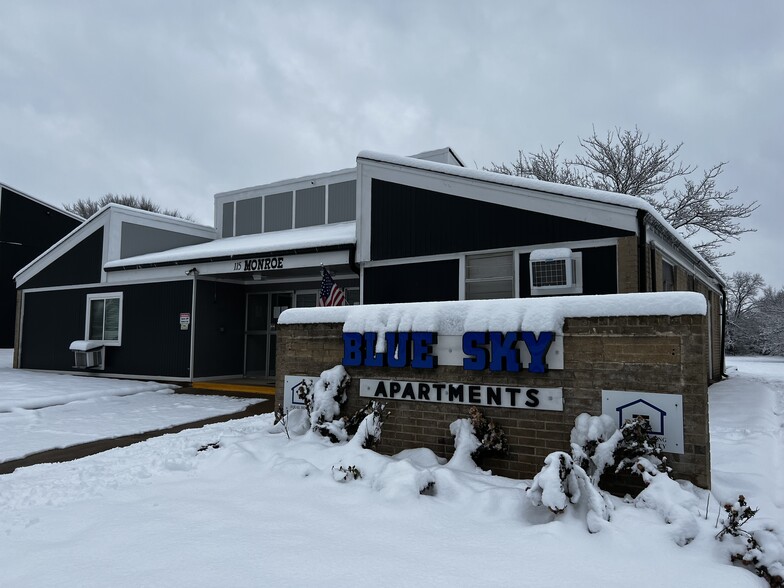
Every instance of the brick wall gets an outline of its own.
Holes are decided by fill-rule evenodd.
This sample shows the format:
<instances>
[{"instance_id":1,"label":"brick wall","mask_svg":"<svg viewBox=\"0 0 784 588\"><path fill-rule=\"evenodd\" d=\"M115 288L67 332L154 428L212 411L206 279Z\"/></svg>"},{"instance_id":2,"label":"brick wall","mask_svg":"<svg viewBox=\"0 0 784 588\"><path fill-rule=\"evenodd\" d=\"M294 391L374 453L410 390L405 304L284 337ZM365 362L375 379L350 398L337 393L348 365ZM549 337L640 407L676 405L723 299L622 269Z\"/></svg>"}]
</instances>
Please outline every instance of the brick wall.
<instances>
[{"instance_id":1,"label":"brick wall","mask_svg":"<svg viewBox=\"0 0 784 588\"><path fill-rule=\"evenodd\" d=\"M677 477L687 479L702 487L710 487L710 462L706 371L707 325L705 316L678 317L626 317L567 319L564 329L564 370L551 370L545 374L469 372L454 366L440 366L434 370L361 368L348 368L352 380L346 412L353 412L367 401L357 395L360 378L499 384L530 387L563 387L564 412L482 407L486 416L495 420L506 431L510 447L509 458L488 460L484 465L500 475L530 479L540 470L545 456L556 450L569 451L569 438L575 417L581 413L601 414L601 389L683 394L684 428L684 455L672 454L670 458ZM467 417L468 406L392 400L387 405L393 413L385 424L379 451L390 454L409 448L426 447L448 458L454 449L448 425L456 419ZM342 358L342 324L308 324L304 325L280 325L278 333L277 402L282 402L283 375L315 375L340 363Z\"/></svg>"},{"instance_id":2,"label":"brick wall","mask_svg":"<svg viewBox=\"0 0 784 588\"><path fill-rule=\"evenodd\" d=\"M638 239L636 236L620 237L617 245L618 259L618 293L633 293L639 291L639 283L638 276L639 272L638 257Z\"/></svg>"}]
</instances>

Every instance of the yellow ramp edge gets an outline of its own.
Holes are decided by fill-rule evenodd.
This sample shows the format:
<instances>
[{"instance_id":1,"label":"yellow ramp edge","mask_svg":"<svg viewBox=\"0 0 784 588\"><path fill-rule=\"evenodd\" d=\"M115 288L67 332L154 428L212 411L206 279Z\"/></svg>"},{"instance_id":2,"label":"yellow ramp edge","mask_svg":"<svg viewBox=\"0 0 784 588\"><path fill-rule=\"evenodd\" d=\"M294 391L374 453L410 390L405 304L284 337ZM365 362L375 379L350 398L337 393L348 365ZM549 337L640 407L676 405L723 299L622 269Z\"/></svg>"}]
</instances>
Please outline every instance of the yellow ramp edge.
<instances>
[{"instance_id":1,"label":"yellow ramp edge","mask_svg":"<svg viewBox=\"0 0 784 588\"><path fill-rule=\"evenodd\" d=\"M211 382L206 381L202 382L193 382L191 387L195 389L210 390L228 392L238 392L249 393L275 396L275 387L263 385L255 385L235 384L216 382Z\"/></svg>"}]
</instances>

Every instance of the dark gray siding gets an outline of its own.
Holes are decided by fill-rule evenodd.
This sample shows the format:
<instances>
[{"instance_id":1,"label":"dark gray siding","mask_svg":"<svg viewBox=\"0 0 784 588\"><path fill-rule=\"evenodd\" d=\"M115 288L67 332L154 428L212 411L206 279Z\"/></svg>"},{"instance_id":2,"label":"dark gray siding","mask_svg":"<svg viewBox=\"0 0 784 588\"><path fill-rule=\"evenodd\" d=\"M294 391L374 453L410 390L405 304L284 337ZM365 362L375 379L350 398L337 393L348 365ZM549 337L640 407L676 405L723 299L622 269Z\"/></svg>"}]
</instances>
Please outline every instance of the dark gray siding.
<instances>
[{"instance_id":1,"label":"dark gray siding","mask_svg":"<svg viewBox=\"0 0 784 588\"><path fill-rule=\"evenodd\" d=\"M633 235L630 231L533 212L373 179L372 183L371 240L371 259L379 260L520 246Z\"/></svg>"},{"instance_id":2,"label":"dark gray siding","mask_svg":"<svg viewBox=\"0 0 784 588\"><path fill-rule=\"evenodd\" d=\"M88 293L105 292L123 292L122 323L122 343L120 347L107 347L105 372L134 375L147 375L161 378L189 376L190 354L190 330L180 330L179 315L183 312L191 312L191 280L186 281L133 285L26 293L25 297L22 341L21 368L32 369L72 370L73 354L69 349L70 343L85 337L86 297Z\"/></svg>"},{"instance_id":3,"label":"dark gray siding","mask_svg":"<svg viewBox=\"0 0 784 588\"><path fill-rule=\"evenodd\" d=\"M458 300L459 295L459 260L447 260L443 261L428 262L364 268L364 304Z\"/></svg>"},{"instance_id":4,"label":"dark gray siding","mask_svg":"<svg viewBox=\"0 0 784 588\"><path fill-rule=\"evenodd\" d=\"M141 225L127 222L123 222L121 232L121 258L125 258L148 253L163 251L179 247L207 242L212 239Z\"/></svg>"},{"instance_id":5,"label":"dark gray siding","mask_svg":"<svg viewBox=\"0 0 784 588\"><path fill-rule=\"evenodd\" d=\"M242 374L243 370L245 303L245 287L241 285L200 280L197 284L197 293L195 365L195 377Z\"/></svg>"},{"instance_id":6,"label":"dark gray siding","mask_svg":"<svg viewBox=\"0 0 784 588\"><path fill-rule=\"evenodd\" d=\"M104 227L101 227L72 248L53 261L20 287L25 289L33 288L83 284L94 284L100 282L101 278Z\"/></svg>"},{"instance_id":7,"label":"dark gray siding","mask_svg":"<svg viewBox=\"0 0 784 588\"><path fill-rule=\"evenodd\" d=\"M7 188L0 186L0 349L13 347L16 300L16 290L13 278L15 273L80 224L80 221Z\"/></svg>"}]
</instances>

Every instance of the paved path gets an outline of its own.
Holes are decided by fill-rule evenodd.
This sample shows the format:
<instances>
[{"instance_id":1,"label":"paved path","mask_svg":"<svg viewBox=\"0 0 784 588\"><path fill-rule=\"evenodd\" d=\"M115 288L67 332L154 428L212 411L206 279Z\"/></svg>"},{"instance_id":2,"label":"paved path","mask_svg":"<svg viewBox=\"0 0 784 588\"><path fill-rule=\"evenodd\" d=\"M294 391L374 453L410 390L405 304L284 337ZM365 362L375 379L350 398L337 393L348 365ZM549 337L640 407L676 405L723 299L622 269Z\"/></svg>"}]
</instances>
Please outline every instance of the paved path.
<instances>
[{"instance_id":1,"label":"paved path","mask_svg":"<svg viewBox=\"0 0 784 588\"><path fill-rule=\"evenodd\" d=\"M265 401L253 404L241 411L159 429L107 439L103 439L62 448L53 449L35 453L22 458L0 462L0 474L8 474L19 468L44 463L64 462L78 459L115 448L128 446L155 437L176 433L188 429L200 428L206 425L249 417L274 411L274 399L270 398ZM188 389L183 388L176 391L180 393L190 393Z\"/></svg>"}]
</instances>

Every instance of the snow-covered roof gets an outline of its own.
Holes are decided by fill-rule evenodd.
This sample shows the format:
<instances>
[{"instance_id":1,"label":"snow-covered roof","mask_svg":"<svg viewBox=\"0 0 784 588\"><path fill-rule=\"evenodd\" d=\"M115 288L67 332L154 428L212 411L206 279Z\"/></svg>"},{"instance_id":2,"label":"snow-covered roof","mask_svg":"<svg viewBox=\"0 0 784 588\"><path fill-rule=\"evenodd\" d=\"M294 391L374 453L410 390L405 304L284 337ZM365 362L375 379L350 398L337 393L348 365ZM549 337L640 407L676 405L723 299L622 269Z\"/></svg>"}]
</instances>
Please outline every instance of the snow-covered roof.
<instances>
[{"instance_id":1,"label":"snow-covered roof","mask_svg":"<svg viewBox=\"0 0 784 588\"><path fill-rule=\"evenodd\" d=\"M230 259L235 257L276 252L291 251L351 245L356 243L356 222L346 222L280 231L219 239L205 243L177 248L161 252L141 255L108 262L104 267L105 269L173 264L196 260Z\"/></svg>"},{"instance_id":2,"label":"snow-covered roof","mask_svg":"<svg viewBox=\"0 0 784 588\"><path fill-rule=\"evenodd\" d=\"M279 318L278 324L344 323L344 332L375 332L416 331L435 332L445 335L455 335L472 331L525 331L562 333L564 318L575 318L622 316L664 316L705 315L707 311L706 299L702 294L691 292L662 292L658 293L642 293L513 299L434 302L350 306L318 308L297 308L286 310Z\"/></svg>"},{"instance_id":3,"label":"snow-covered roof","mask_svg":"<svg viewBox=\"0 0 784 588\"><path fill-rule=\"evenodd\" d=\"M120 219L131 219L136 220L144 224L149 221L153 223L167 227L177 227L182 232L199 235L208 238L215 238L216 230L212 227L163 214L143 210L114 203L110 203L102 208L18 271L13 277L17 282L17 287L29 279L54 259L78 243L100 227L106 225L113 214L117 214Z\"/></svg>"},{"instance_id":4,"label":"snow-covered roof","mask_svg":"<svg viewBox=\"0 0 784 588\"><path fill-rule=\"evenodd\" d=\"M678 242L700 262L713 278L724 285L724 280L715 270L664 218L654 207L642 198L625 194L555 183L534 179L503 174L489 171L473 169L408 157L365 150L359 153L357 159L361 159L434 172L464 178L564 196L619 206L644 211L669 232L672 238Z\"/></svg>"}]
</instances>

